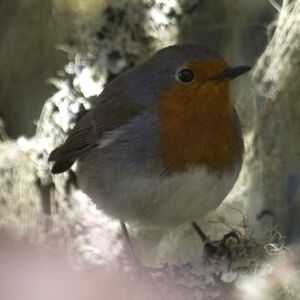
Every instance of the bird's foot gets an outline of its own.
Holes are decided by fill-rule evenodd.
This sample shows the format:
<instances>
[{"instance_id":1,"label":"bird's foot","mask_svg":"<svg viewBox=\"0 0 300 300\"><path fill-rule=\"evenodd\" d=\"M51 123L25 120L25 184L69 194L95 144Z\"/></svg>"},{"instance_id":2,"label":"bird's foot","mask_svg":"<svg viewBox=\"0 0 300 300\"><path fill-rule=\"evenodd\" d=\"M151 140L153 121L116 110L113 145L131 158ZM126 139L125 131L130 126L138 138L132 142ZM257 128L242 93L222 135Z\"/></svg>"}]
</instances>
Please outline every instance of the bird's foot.
<instances>
[{"instance_id":1,"label":"bird's foot","mask_svg":"<svg viewBox=\"0 0 300 300\"><path fill-rule=\"evenodd\" d=\"M233 261L232 252L228 245L229 241L235 240L237 244L238 244L240 240L238 235L236 232L232 231L224 235L222 239L218 241L212 241L206 240L204 244L204 261L210 261L213 259L218 259L225 256L228 261L228 270L231 270L232 263Z\"/></svg>"}]
</instances>

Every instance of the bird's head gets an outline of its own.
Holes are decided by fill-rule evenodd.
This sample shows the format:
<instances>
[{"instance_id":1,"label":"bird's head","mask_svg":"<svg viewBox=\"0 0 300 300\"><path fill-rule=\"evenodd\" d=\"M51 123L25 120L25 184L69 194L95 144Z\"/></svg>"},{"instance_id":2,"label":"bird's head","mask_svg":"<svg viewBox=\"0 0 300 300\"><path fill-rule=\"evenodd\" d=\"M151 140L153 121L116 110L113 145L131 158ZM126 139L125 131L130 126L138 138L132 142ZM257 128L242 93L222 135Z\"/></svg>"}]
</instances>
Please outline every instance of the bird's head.
<instances>
[{"instance_id":1,"label":"bird's head","mask_svg":"<svg viewBox=\"0 0 300 300\"><path fill-rule=\"evenodd\" d=\"M212 169L224 168L231 163L240 143L239 133L236 131L235 114L230 95L230 81L251 69L247 66L231 67L218 52L207 47L196 45L175 45L160 50L149 60L135 69L133 73L137 80L130 80L135 86L130 91L140 96L135 98L147 105L153 106L157 113L163 136L161 150L168 163L178 169L184 169L189 166L203 164Z\"/></svg>"}]
</instances>

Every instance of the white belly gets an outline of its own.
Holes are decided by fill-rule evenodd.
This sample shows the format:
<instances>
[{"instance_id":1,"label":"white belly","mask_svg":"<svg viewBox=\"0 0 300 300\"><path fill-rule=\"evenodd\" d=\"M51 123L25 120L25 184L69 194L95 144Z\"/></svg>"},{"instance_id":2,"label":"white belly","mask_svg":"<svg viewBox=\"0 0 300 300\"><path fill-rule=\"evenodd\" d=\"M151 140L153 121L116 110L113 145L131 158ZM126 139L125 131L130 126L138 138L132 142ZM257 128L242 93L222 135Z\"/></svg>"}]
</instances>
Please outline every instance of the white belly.
<instances>
[{"instance_id":1,"label":"white belly","mask_svg":"<svg viewBox=\"0 0 300 300\"><path fill-rule=\"evenodd\" d=\"M109 182L101 180L94 173L94 177L90 172L86 175L82 167L79 176L79 183L85 193L90 196L100 209L109 215L125 222L147 225L175 225L192 221L215 209L224 199L233 187L241 167L237 166L221 174L208 174L205 169L196 168L182 174L175 174L163 177L155 176L150 177L136 176L128 170L122 174L119 172L107 171L105 177L110 178Z\"/></svg>"}]
</instances>

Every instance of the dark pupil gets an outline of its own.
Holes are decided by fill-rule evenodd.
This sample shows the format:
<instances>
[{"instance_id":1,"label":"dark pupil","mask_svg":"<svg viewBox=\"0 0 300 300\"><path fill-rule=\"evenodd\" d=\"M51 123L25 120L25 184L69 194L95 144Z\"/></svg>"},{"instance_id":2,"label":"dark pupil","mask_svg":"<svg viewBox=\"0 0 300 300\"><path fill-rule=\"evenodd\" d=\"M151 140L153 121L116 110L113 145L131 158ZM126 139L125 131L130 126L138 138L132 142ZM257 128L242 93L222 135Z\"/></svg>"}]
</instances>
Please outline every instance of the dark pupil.
<instances>
[{"instance_id":1,"label":"dark pupil","mask_svg":"<svg viewBox=\"0 0 300 300\"><path fill-rule=\"evenodd\" d=\"M189 69L183 69L178 72L178 79L181 81L186 83L192 81L194 79L194 75L192 71Z\"/></svg>"}]
</instances>

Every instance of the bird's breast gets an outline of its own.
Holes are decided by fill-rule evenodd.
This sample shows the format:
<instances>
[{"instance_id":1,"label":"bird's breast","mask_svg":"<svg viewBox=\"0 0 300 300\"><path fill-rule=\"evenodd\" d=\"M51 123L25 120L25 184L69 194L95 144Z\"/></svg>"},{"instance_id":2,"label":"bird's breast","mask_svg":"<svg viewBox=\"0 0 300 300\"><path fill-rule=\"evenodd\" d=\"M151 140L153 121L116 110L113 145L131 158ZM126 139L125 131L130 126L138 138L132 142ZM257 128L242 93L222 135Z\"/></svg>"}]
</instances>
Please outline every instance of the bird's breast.
<instances>
[{"instance_id":1,"label":"bird's breast","mask_svg":"<svg viewBox=\"0 0 300 300\"><path fill-rule=\"evenodd\" d=\"M239 127L239 123L233 107L230 101L229 88L229 84L220 84L215 87L212 83L208 83L199 90L195 87L179 87L166 90L162 95L158 107L158 113L160 117L161 125L161 136L160 153L163 158L167 168L171 168L172 170L183 171L190 167L197 166L202 166L206 167L208 171L219 171L224 169L233 164L238 154L242 139Z\"/></svg>"}]
</instances>

